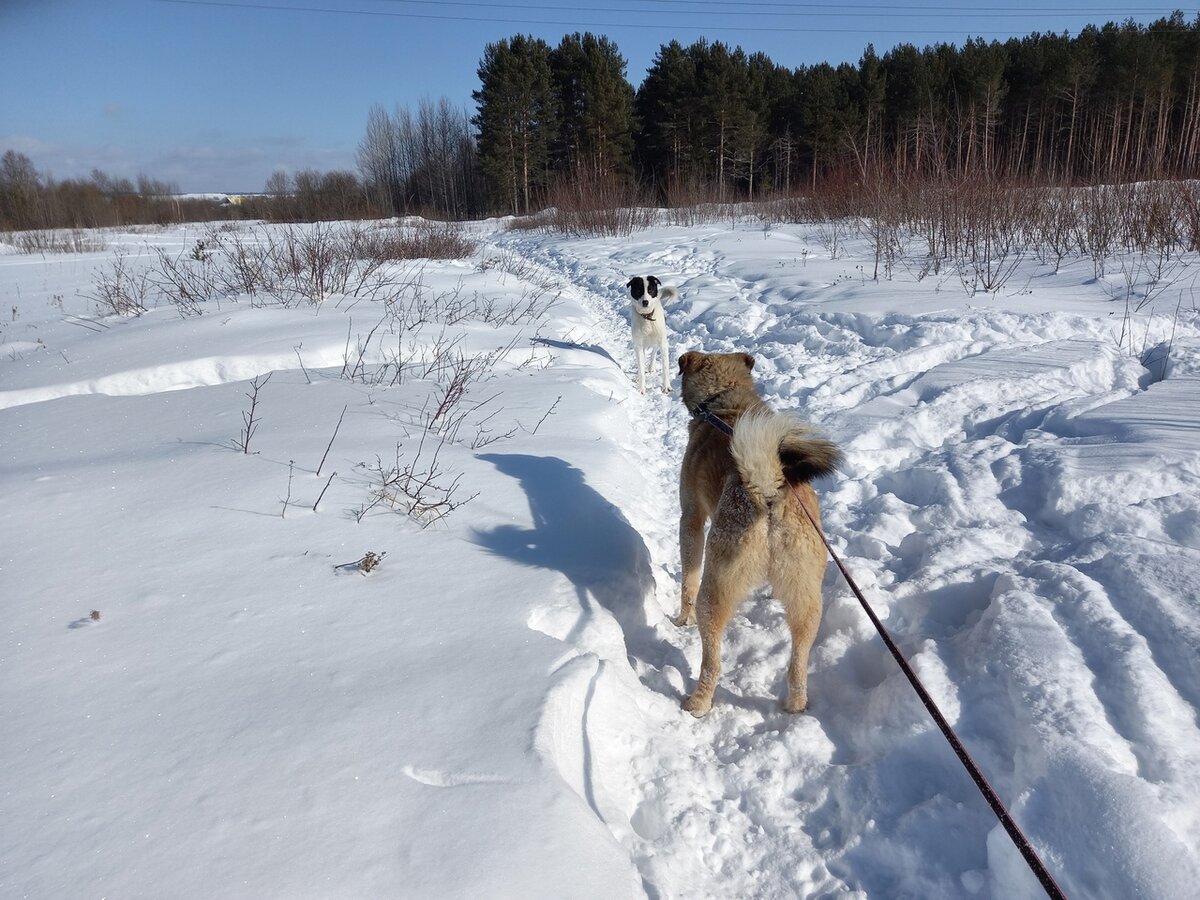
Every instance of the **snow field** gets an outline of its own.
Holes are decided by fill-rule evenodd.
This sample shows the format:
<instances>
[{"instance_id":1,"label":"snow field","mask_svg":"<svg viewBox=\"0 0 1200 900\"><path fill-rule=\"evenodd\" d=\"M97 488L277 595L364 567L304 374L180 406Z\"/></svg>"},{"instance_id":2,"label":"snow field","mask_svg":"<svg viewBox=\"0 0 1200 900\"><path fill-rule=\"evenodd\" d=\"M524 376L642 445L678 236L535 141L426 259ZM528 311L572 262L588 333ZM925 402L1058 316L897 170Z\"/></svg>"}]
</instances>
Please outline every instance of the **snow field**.
<instances>
[{"instance_id":1,"label":"snow field","mask_svg":"<svg viewBox=\"0 0 1200 900\"><path fill-rule=\"evenodd\" d=\"M750 350L767 398L802 415L846 448L845 471L819 485L826 529L920 676L1071 897L1185 897L1200 873L1200 815L1190 793L1200 771L1200 503L1196 404L1200 323L1194 308L1141 323L1151 343L1175 336L1165 382L1118 343L1112 295L1068 265L1055 277L1033 263L1010 294L966 296L956 278L872 282L862 274L863 246L831 261L810 229L721 225L654 229L629 238L582 240L515 232L485 221L479 260L424 266L430 291L469 291L514 302L549 285L558 302L538 324L455 326L464 354L507 349L467 396L479 403L438 456L469 502L429 529L381 506L361 514L380 467L412 453L439 387L431 375L388 385L342 376L348 351L380 320L369 303L331 299L319 308L255 309L234 302L185 320L166 308L95 331L72 323L101 255L0 259L0 287L18 308L0 344L0 578L8 627L0 659L1 818L22 824L0 840L2 895L548 897L1036 897L1040 890L831 566L825 581L826 612L811 664L809 713L782 713L787 636L781 611L763 595L748 601L729 628L713 713L698 722L678 708L700 662L696 633L668 622L678 605L677 476L687 425L678 396L634 391L623 285L631 274L657 274L683 294L667 313L673 350ZM400 341L383 328L367 362L382 369L396 347L426 360L448 333L435 323ZM233 452L252 377L271 372L250 456ZM388 554L366 579L350 565L370 549ZM347 416L320 477L315 469L343 408ZM187 248L196 235L183 229L153 238ZM316 512L310 507L333 470L339 473Z\"/></svg>"}]
</instances>

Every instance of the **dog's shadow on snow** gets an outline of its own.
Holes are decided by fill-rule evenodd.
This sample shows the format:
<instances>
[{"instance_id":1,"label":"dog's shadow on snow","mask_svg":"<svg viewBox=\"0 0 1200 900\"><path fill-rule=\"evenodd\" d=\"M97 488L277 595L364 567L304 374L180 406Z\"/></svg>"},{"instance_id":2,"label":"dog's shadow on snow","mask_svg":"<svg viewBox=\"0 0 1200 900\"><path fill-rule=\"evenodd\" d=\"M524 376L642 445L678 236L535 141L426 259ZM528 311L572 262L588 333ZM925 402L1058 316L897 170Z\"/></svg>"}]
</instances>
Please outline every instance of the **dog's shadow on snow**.
<instances>
[{"instance_id":1,"label":"dog's shadow on snow","mask_svg":"<svg viewBox=\"0 0 1200 900\"><path fill-rule=\"evenodd\" d=\"M589 344L551 339L540 337L536 337L531 340L535 344L561 350L574 350L593 353L603 357L619 369L620 365L607 350L598 344Z\"/></svg>"},{"instance_id":2,"label":"dog's shadow on snow","mask_svg":"<svg viewBox=\"0 0 1200 900\"><path fill-rule=\"evenodd\" d=\"M580 608L578 620L562 639L581 647L589 628L599 625L596 606L609 613L621 628L628 656L645 664L655 673L669 664L686 673L689 669L681 650L657 635L654 624L649 621L645 600L655 592L649 551L641 537L614 505L588 484L581 471L560 458L515 454L481 454L479 458L493 464L499 471L519 481L527 496L534 527L528 528L506 525L474 532L475 542L493 553L519 563L563 572L575 588ZM659 677L647 672L641 679L652 689L671 696L671 688Z\"/></svg>"}]
</instances>

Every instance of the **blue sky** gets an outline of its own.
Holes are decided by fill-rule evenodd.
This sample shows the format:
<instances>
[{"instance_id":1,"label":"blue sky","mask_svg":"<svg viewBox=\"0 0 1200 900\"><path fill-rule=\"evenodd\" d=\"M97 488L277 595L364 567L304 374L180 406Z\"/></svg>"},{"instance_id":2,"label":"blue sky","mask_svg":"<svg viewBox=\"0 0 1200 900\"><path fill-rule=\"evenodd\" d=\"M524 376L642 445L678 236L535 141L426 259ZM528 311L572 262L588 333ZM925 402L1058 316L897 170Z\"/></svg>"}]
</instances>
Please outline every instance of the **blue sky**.
<instances>
[{"instance_id":1,"label":"blue sky","mask_svg":"<svg viewBox=\"0 0 1200 900\"><path fill-rule=\"evenodd\" d=\"M477 67L485 44L522 32L556 43L575 30L609 35L628 61L628 78L636 89L660 46L675 38L686 45L702 37L760 51L785 67L857 60L869 42L881 53L898 44L962 43L968 36L1002 39L1037 31L1077 33L1085 24L1132 18L1145 23L1170 13L1171 6L1054 0L1008 4L998 0L909 0L903 3L857 0L842 3L724 2L717 0L523 0L463 3L424 0L0 0L0 148L25 152L40 170L60 179L87 175L94 167L125 178L141 173L177 183L184 191L258 191L273 170L352 168L371 105L416 107L422 97L445 98L472 112Z\"/></svg>"}]
</instances>

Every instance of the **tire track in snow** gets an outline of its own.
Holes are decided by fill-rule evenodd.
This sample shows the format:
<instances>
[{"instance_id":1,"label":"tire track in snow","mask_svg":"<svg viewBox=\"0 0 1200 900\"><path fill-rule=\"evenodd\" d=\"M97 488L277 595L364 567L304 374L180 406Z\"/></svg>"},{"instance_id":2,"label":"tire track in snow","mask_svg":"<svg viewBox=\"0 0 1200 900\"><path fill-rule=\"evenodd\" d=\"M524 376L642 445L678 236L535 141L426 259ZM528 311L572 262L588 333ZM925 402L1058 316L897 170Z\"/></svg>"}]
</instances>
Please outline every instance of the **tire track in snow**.
<instances>
[{"instance_id":1,"label":"tire track in snow","mask_svg":"<svg viewBox=\"0 0 1200 900\"><path fill-rule=\"evenodd\" d=\"M1139 782L1175 784L1197 771L1197 755L1175 738L1194 727L1195 713L1166 674L1169 667L1155 662L1152 643L1121 612L1111 586L1087 577L1072 561L1078 557L1069 529L1045 515L1056 497L1069 497L1064 514L1090 517L1087 491L1080 491L1072 465L1045 465L1046 459L1066 456L1061 440L1041 430L1049 417L1063 421L1064 411L1131 395L1137 386L1121 379L1122 361L1102 347L1081 344L1076 353L1060 344L990 351L964 363L992 367L991 390L975 391L965 376L952 376L953 362L939 376L956 386L949 392L935 392L927 402L944 405L946 413L914 429L935 451L916 455L916 463L888 477L871 476L876 489L913 508L905 518L918 523L925 507L943 520L927 522L929 535L953 531L968 536L995 533L1011 511L1012 535L1026 534L1025 544L1010 539L1012 556L970 556L949 540L919 545L921 557L896 579L921 576L911 591L900 583L891 593L899 608L916 621L937 624L912 602L930 589L941 590L938 578L991 571L1002 573L976 612L989 617L992 641L984 644L962 622L954 626L950 680L972 695L980 691L972 660L996 655L996 647L1031 642L1039 649L1031 653L1020 648L999 673L1012 697L1012 715L992 730L1017 735L983 747L1000 761L1017 758L1019 770L1035 796L1054 795L1038 756L1086 758L1079 746L1107 761L1088 786L1099 792L1118 785L1134 813L1105 837L1115 846L1136 846L1140 835L1187 839L1178 815L1164 817L1164 826L1144 815L1149 793ZM1041 464L1029 467L1036 481L1023 484L1023 472L1012 464L1027 457L1031 441L1042 455ZM974 489L974 497L956 500L939 493L956 484ZM921 472L955 474L944 487L922 483ZM993 396L1017 399L1008 410L997 407ZM981 451L986 466L963 465ZM1038 355L1054 360L1054 366L1038 365ZM967 726L987 735L988 730L977 721ZM975 650L956 654L955 643ZM959 430L957 408L966 413ZM1174 797L1176 810L1188 802Z\"/></svg>"},{"instance_id":2,"label":"tire track in snow","mask_svg":"<svg viewBox=\"0 0 1200 900\"><path fill-rule=\"evenodd\" d=\"M636 236L631 240L552 242L515 238L515 244L616 310L618 273L659 270L682 288L687 309L668 317L674 354L699 343L710 350L755 349L763 391L802 406L852 452L847 476L822 496L828 529L913 664L956 723L998 789L1042 828L1029 837L1064 855L1054 862L1067 871L1089 838L1069 821L1075 808L1089 821L1115 796L1130 815L1095 825L1098 838L1129 851L1105 866L1115 890L1172 881L1139 868L1146 842L1188 842L1198 818L1169 785L1194 783L1199 761L1171 735L1189 733L1190 629L1183 607L1152 599L1146 589L1169 572L1143 577L1123 571L1139 555L1135 545L1111 561L1089 552L1086 534L1109 511L1135 535L1147 520L1192 535L1195 520L1166 509L1171 490L1189 492L1194 472L1154 472L1162 487L1141 504L1071 461L1076 416L1126 396L1146 414L1144 372L1114 349L1102 317L986 309L914 315L783 308L792 295L778 280L746 302L754 285L726 275L719 249L660 248ZM1026 872L844 589L827 578L825 617L812 660L813 706L807 716L791 720L774 712L784 628L770 603L749 602L729 628L720 704L704 722L687 722L658 702L639 721L640 752L630 760L637 799L627 845L649 883L666 896L794 896L864 890L870 895L1009 896L1021 892ZM644 443L625 446L641 465L662 434L658 505L626 510L670 580L659 587L659 606L670 611L677 577L674 485L686 422L678 405L653 396L635 408ZM1065 562L1095 584L1067 604L1052 568ZM1074 710L1084 718L1070 745L1053 724ZM668 636L695 666L699 654L692 632ZM660 681L682 689L692 675L663 668ZM1080 474L1096 479L1099 505L1073 481ZM1150 816L1156 794L1168 811L1165 824ZM1075 870L1076 884L1095 887L1093 872ZM1039 451L1068 461L1048 471ZM622 349L629 341L623 329L611 329Z\"/></svg>"}]
</instances>

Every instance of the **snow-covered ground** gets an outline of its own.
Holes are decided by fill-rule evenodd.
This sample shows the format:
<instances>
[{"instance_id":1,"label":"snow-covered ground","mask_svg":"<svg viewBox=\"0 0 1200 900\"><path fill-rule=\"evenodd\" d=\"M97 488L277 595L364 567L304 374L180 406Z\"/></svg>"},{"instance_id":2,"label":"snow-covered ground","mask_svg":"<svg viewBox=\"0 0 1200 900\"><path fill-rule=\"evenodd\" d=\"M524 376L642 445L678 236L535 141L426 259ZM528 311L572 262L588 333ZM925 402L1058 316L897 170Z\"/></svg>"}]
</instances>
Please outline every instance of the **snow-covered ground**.
<instances>
[{"instance_id":1,"label":"snow-covered ground","mask_svg":"<svg viewBox=\"0 0 1200 900\"><path fill-rule=\"evenodd\" d=\"M151 264L150 244L186 254L205 228L109 236L104 253L0 256L0 896L7 897L996 898L1039 896L1040 890L831 565L805 715L782 712L787 637L781 612L765 595L752 598L731 625L713 713L697 721L679 708L700 661L696 631L671 625L678 589L676 479L687 423L678 397L635 392L623 284L632 274L656 274L681 288L681 301L668 311L673 350L750 350L763 391L778 407L795 409L845 447L845 471L819 485L827 531L893 635L1070 897L1192 897L1200 868L1200 336L1195 253L1128 319L1131 264L1041 266L1031 256L997 294L969 293L962 277L903 268L875 283L870 247L851 239L833 260L819 228L735 223L651 229L623 239L573 239L472 224L482 246L470 260L404 266L405 300L337 298L291 308L214 299L188 319L166 304L136 319L96 318L89 294L119 247L132 267ZM406 516L398 485L405 467L455 508L435 523ZM255 429L244 454L244 433L256 382ZM356 564L370 551L383 557L368 575Z\"/></svg>"}]
</instances>

